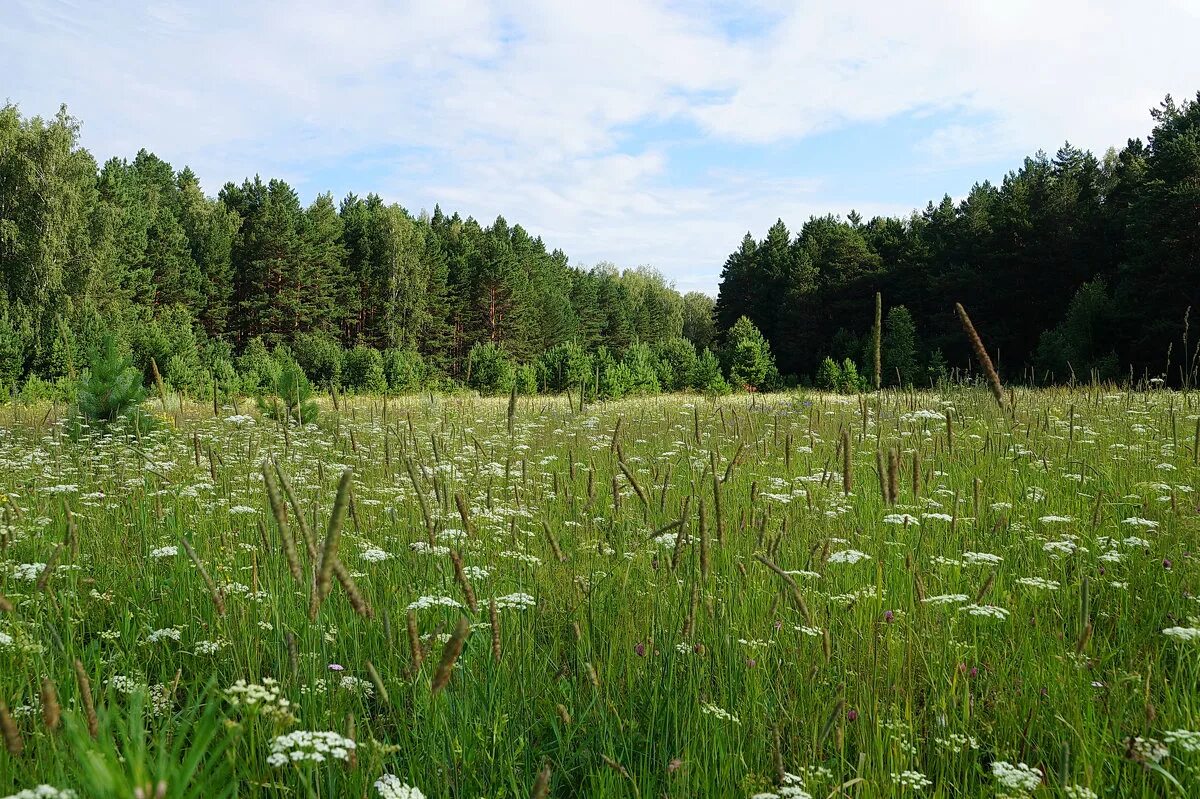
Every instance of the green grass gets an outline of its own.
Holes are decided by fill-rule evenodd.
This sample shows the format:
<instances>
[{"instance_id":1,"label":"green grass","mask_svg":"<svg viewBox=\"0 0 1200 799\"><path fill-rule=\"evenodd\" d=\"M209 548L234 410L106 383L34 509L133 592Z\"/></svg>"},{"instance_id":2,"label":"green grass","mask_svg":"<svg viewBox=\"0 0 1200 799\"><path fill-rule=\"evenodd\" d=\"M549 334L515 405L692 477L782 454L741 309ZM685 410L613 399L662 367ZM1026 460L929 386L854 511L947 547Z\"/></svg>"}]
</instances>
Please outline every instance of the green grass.
<instances>
[{"instance_id":1,"label":"green grass","mask_svg":"<svg viewBox=\"0 0 1200 799\"><path fill-rule=\"evenodd\" d=\"M1067 390L1015 394L1015 409L1001 411L984 390L939 393L646 399L572 410L564 399L520 399L509 434L507 400L360 400L324 408L318 425L286 431L267 418L240 424L185 406L171 424L138 439L118 431L73 441L50 409L0 408L0 490L4 495L0 591L15 608L0 614L0 695L10 710L24 751L0 754L0 795L45 783L89 797L170 796L369 797L384 773L433 797L527 797L548 763L551 796L674 797L779 795L783 771L813 797L992 797L1003 793L993 763L1028 764L1042 780L1032 795L1150 797L1200 795L1200 735L1179 736L1200 727L1200 642L1163 634L1167 628L1200 628L1195 395ZM337 553L375 616L357 614L339 580L310 621L313 563L290 508L303 579L293 579L261 473L267 458L278 460L321 551L340 473L353 468L352 496ZM303 730L336 732L357 742L353 760L271 764L275 736ZM463 614L473 627L444 691L430 690L446 640ZM884 505L875 456L899 449L898 503ZM231 702L236 681L273 685L274 713ZM73 663L88 673L99 714L98 740L88 734ZM64 708L61 728L48 730L37 697L48 676ZM449 549L459 551L479 606L473 614L455 577ZM186 536L221 594L223 616L181 542ZM850 431L853 490L842 495L842 428ZM409 643L408 608L433 597L413 612L424 655L418 670ZM498 597L502 657L494 658L488 601ZM707 574L701 569L701 504L706 518ZM919 451L919 496L914 496L913 450ZM1170 754L1149 758L1154 741L1165 741Z\"/></svg>"}]
</instances>

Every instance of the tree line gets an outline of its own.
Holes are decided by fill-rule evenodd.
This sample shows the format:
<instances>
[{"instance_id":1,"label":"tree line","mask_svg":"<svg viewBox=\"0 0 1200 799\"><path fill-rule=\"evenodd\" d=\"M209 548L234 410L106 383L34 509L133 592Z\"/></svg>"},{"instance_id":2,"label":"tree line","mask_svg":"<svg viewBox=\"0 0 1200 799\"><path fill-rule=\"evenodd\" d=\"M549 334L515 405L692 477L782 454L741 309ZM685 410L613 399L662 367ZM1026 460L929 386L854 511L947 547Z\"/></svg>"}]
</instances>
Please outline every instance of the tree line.
<instances>
[{"instance_id":1,"label":"tree line","mask_svg":"<svg viewBox=\"0 0 1200 799\"><path fill-rule=\"evenodd\" d=\"M1194 383L1197 349L1187 340L1188 310L1200 303L1200 93L1195 100L1177 103L1169 97L1151 113L1155 125L1147 141L1132 139L1100 158L1065 143L1052 157L1040 151L996 184L977 182L960 202L946 197L905 218L813 217L794 234L779 220L758 240L748 233L724 264L715 312L718 331L729 329L743 315L753 321L771 344L783 374L811 375L827 387L849 365L856 381L873 373L874 293L881 292L887 307L883 321L883 381L924 386L955 368L969 369L971 351L952 310L956 300L968 308L1006 381L1036 383L1161 377L1173 384Z\"/></svg>"},{"instance_id":2,"label":"tree line","mask_svg":"<svg viewBox=\"0 0 1200 799\"><path fill-rule=\"evenodd\" d=\"M156 371L174 388L204 395L215 381L224 390L253 390L273 377L267 362L297 362L310 380L326 387L398 391L463 384L494 392L575 388L604 396L673 389L723 390L710 296L680 292L649 266L621 271L610 264L576 269L563 253L500 216L489 225L440 210L416 215L375 195L319 196L306 206L287 182L253 177L206 197L191 169L177 170L148 151L99 165L78 143L79 123L63 109L51 120L23 117L14 105L0 109L0 385L46 391L74 377L111 335L151 382Z\"/></svg>"},{"instance_id":3,"label":"tree line","mask_svg":"<svg viewBox=\"0 0 1200 799\"><path fill-rule=\"evenodd\" d=\"M1200 295L1200 97L1177 105L1169 96L1153 113L1154 132L1100 158L1067 144L1050 157L1039 151L997 184L978 182L959 203L947 197L906 218L813 217L794 234L780 220L757 240L748 232L722 268L719 297L679 292L654 268L579 267L520 226L499 217L489 225L440 210L415 214L376 195L319 196L306 206L287 182L254 177L207 196L190 168L176 169L148 151L99 165L79 143L79 122L62 109L53 119L23 116L14 104L0 108L0 387L36 398L64 391L113 340L144 377L192 394L260 392L296 370L322 388L405 391L465 385L489 393L571 390L606 398L669 390L721 391L809 383L847 392L873 387L876 292L885 299L878 320L883 383L923 386L970 367L970 352L951 310L957 300L969 308L1006 380L1039 383L1141 375L1191 382L1198 349L1187 340L1187 312Z\"/></svg>"}]
</instances>

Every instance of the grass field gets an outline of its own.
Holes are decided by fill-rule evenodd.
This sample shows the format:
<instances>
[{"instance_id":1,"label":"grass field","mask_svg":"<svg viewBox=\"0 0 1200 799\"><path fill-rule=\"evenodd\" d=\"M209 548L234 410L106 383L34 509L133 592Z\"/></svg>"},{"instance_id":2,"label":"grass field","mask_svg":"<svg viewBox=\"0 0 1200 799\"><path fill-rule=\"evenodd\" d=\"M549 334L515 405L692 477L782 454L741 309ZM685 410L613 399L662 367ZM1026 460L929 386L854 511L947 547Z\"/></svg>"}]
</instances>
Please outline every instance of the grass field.
<instances>
[{"instance_id":1,"label":"grass field","mask_svg":"<svg viewBox=\"0 0 1200 799\"><path fill-rule=\"evenodd\" d=\"M1200 539L1196 395L1095 390L1016 392L1004 411L981 389L946 393L655 398L573 410L561 399L479 400L448 398L348 400L305 430L202 406L170 407L171 423L138 438L114 429L72 440L53 408L0 407L0 712L6 753L0 753L0 795L102 797L585 797L1200 796Z\"/></svg>"}]
</instances>

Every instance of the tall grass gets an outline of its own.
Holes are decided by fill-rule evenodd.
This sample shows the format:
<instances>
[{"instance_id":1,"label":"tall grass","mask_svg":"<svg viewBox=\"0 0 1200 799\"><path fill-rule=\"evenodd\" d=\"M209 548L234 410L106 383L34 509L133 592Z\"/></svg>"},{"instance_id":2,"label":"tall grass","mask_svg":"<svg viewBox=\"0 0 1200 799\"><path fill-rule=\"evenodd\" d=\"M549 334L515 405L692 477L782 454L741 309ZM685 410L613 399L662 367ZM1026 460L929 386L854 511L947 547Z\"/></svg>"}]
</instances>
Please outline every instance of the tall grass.
<instances>
[{"instance_id":1,"label":"tall grass","mask_svg":"<svg viewBox=\"0 0 1200 799\"><path fill-rule=\"evenodd\" d=\"M175 422L132 439L118 426L74 440L47 409L0 408L0 732L0 795L45 784L91 796L392 797L407 784L431 797L524 796L1014 796L1037 780L1032 796L1200 796L1200 585L1197 462L1188 428L1198 417L1195 395L1093 388L1019 392L1004 410L982 389L873 394L871 401L817 394L722 398L659 397L585 409L556 398L527 403L426 397L405 402L344 398L303 429L184 405Z\"/></svg>"}]
</instances>

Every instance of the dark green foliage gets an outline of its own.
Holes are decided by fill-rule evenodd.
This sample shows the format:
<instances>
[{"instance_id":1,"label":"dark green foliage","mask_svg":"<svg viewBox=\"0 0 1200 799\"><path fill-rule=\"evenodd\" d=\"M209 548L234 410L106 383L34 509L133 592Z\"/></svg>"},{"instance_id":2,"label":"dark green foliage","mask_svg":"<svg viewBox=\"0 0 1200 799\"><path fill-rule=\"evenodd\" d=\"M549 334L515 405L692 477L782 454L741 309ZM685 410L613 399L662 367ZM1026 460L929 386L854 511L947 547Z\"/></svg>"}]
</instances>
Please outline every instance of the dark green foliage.
<instances>
[{"instance_id":1,"label":"dark green foliage","mask_svg":"<svg viewBox=\"0 0 1200 799\"><path fill-rule=\"evenodd\" d=\"M366 393L381 393L387 390L388 384L385 374L383 355L373 347L360 344L345 353L345 361L341 380L348 390Z\"/></svg>"},{"instance_id":2,"label":"dark green foliage","mask_svg":"<svg viewBox=\"0 0 1200 799\"><path fill-rule=\"evenodd\" d=\"M775 374L775 365L768 342L753 322L743 315L729 330L726 337L726 360L731 381L736 388L755 389L765 386L769 378Z\"/></svg>"},{"instance_id":3,"label":"dark green foliage","mask_svg":"<svg viewBox=\"0 0 1200 799\"><path fill-rule=\"evenodd\" d=\"M343 366L346 355L337 339L329 334L320 332L300 333L293 346L293 352L296 360L310 380L318 386L326 390L339 386L341 382Z\"/></svg>"},{"instance_id":4,"label":"dark green foliage","mask_svg":"<svg viewBox=\"0 0 1200 799\"><path fill-rule=\"evenodd\" d=\"M261 338L256 337L248 343L237 362L237 371L240 377L242 390L248 394L257 395L274 388L279 372L279 363L274 359Z\"/></svg>"},{"instance_id":5,"label":"dark green foliage","mask_svg":"<svg viewBox=\"0 0 1200 799\"><path fill-rule=\"evenodd\" d=\"M485 395L500 395L510 393L516 379L517 365L508 353L492 342L474 345L468 357L468 372L467 385Z\"/></svg>"},{"instance_id":6,"label":"dark green foliage","mask_svg":"<svg viewBox=\"0 0 1200 799\"><path fill-rule=\"evenodd\" d=\"M391 392L399 394L408 394L420 391L425 383L427 368L420 355L416 350L391 348L383 352L383 366L388 387Z\"/></svg>"},{"instance_id":7,"label":"dark green foliage","mask_svg":"<svg viewBox=\"0 0 1200 799\"><path fill-rule=\"evenodd\" d=\"M87 368L75 390L75 411L77 416L90 423L104 425L125 417L133 418L138 424L139 429L145 429L147 420L139 413L141 404L147 398L141 372L134 366L130 357L122 351L115 336L111 335L105 336L99 348L91 354Z\"/></svg>"},{"instance_id":8,"label":"dark green foliage","mask_svg":"<svg viewBox=\"0 0 1200 799\"><path fill-rule=\"evenodd\" d=\"M882 372L882 384L907 386L912 385L917 375L917 345L916 328L911 315L905 306L901 305L889 309L883 324L881 348Z\"/></svg>"},{"instance_id":9,"label":"dark green foliage","mask_svg":"<svg viewBox=\"0 0 1200 799\"><path fill-rule=\"evenodd\" d=\"M730 392L730 388L721 371L719 360L713 351L706 348L698 355L690 380L691 387L695 390L710 395L722 395Z\"/></svg>"}]
</instances>

